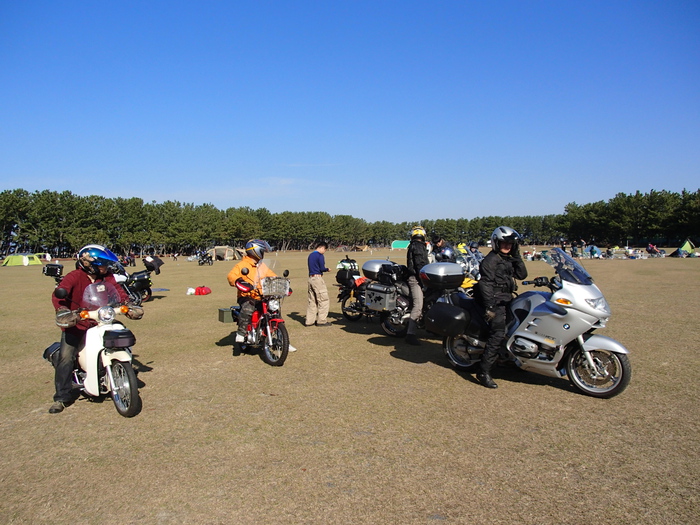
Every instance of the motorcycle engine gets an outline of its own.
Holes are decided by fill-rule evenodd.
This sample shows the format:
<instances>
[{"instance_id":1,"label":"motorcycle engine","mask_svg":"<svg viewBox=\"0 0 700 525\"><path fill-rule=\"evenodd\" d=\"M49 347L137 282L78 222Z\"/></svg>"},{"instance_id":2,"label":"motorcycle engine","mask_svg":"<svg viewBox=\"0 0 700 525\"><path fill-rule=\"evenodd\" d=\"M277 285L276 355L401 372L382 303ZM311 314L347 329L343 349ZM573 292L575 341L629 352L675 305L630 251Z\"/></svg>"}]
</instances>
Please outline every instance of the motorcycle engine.
<instances>
[{"instance_id":1,"label":"motorcycle engine","mask_svg":"<svg viewBox=\"0 0 700 525\"><path fill-rule=\"evenodd\" d=\"M531 341L521 338L516 338L513 343L511 350L514 354L519 356L528 358L532 358L536 357L539 353L539 346L535 343Z\"/></svg>"},{"instance_id":2,"label":"motorcycle engine","mask_svg":"<svg viewBox=\"0 0 700 525\"><path fill-rule=\"evenodd\" d=\"M405 297L401 295L399 295L396 300L396 305L397 309L401 310L406 311L410 308L410 301Z\"/></svg>"}]
</instances>

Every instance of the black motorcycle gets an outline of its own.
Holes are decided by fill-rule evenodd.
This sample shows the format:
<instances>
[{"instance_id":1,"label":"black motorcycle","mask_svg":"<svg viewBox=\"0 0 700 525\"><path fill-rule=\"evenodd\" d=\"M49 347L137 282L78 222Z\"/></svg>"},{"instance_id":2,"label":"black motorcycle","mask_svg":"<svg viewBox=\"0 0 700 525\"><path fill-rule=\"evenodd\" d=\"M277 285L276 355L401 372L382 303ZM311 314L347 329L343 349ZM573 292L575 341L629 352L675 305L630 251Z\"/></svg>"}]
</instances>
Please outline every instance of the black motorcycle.
<instances>
[{"instance_id":1,"label":"black motorcycle","mask_svg":"<svg viewBox=\"0 0 700 525\"><path fill-rule=\"evenodd\" d=\"M213 265L213 259L211 255L207 253L200 255L198 262L199 266L206 265Z\"/></svg>"}]
</instances>

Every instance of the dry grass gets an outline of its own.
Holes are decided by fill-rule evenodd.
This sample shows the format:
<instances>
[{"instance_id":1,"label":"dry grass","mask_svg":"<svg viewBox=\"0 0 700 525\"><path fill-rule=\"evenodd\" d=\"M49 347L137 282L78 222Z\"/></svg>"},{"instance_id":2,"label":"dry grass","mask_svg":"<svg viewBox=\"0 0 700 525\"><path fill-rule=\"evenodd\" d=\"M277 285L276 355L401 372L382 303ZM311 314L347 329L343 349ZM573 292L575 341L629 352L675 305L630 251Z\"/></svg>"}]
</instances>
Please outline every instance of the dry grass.
<instances>
[{"instance_id":1,"label":"dry grass","mask_svg":"<svg viewBox=\"0 0 700 525\"><path fill-rule=\"evenodd\" d=\"M217 322L217 308L233 304L235 295L224 278L233 263L202 267L190 262L167 260L161 275L154 277L155 287L170 290L155 293L142 321L128 323L135 333L144 411L132 420L120 417L111 404L80 400L59 416L46 413L53 393L52 368L40 358L42 350L58 337L49 300L54 281L41 275L39 267L0 268L0 316L4 337L0 378L0 523L339 523L520 523L543 524L618 523L698 523L698 462L700 261L675 259L592 261L585 263L613 307L613 318L605 332L630 348L634 375L629 389L615 399L599 400L577 394L566 382L515 371L498 370L499 390L489 391L449 367L438 340L426 338L418 349L381 334L377 323L345 323L335 302L331 310L337 324L329 329L303 328L306 293L305 253L270 255L277 271L289 267L295 294L283 306L293 344L299 348L280 369L267 366L256 355L231 356L231 326ZM202 284L213 288L210 296L186 296L185 289ZM527 263L531 276L552 274L544 262ZM328 252L325 259L332 268L342 255ZM354 256L363 261L379 254L360 253ZM325 279L333 296L333 272ZM405 252L394 252L396 260L402 260Z\"/></svg>"}]
</instances>

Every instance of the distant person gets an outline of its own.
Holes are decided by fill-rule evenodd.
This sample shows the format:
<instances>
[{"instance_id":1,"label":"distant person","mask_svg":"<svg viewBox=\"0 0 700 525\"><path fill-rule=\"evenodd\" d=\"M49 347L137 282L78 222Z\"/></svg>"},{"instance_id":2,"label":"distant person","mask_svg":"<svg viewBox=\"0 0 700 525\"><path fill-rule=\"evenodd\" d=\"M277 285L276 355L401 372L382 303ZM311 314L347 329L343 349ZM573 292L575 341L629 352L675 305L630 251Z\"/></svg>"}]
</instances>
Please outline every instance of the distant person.
<instances>
[{"instance_id":1,"label":"distant person","mask_svg":"<svg viewBox=\"0 0 700 525\"><path fill-rule=\"evenodd\" d=\"M407 343L413 345L421 345L416 336L417 326L417 322L422 313L423 303L423 292L420 279L420 272L423 267L429 263L428 251L426 245L426 232L424 228L420 226L414 226L411 232L411 237L407 252L408 284L410 290L412 302L412 307L409 318L406 339Z\"/></svg>"},{"instance_id":2,"label":"distant person","mask_svg":"<svg viewBox=\"0 0 700 525\"><path fill-rule=\"evenodd\" d=\"M331 326L327 319L328 315L330 302L327 287L323 278L323 274L329 271L325 264L325 259L324 255L329 246L326 242L319 242L315 250L307 258L309 276L308 279L308 293L307 308L305 326L309 327L311 326L324 327Z\"/></svg>"},{"instance_id":3,"label":"distant person","mask_svg":"<svg viewBox=\"0 0 700 525\"><path fill-rule=\"evenodd\" d=\"M515 279L521 280L527 278L527 270L519 252L519 246L520 236L514 229L506 226L500 226L493 231L491 238L492 251L482 260L480 267L481 278L478 284L477 299L485 310L484 320L488 323L490 332L480 364L480 371L477 375L477 380L484 386L488 388L497 388L497 384L493 380L491 376L491 370L498 357L499 350L503 344L506 333L508 306L513 298L513 292L518 289Z\"/></svg>"}]
</instances>

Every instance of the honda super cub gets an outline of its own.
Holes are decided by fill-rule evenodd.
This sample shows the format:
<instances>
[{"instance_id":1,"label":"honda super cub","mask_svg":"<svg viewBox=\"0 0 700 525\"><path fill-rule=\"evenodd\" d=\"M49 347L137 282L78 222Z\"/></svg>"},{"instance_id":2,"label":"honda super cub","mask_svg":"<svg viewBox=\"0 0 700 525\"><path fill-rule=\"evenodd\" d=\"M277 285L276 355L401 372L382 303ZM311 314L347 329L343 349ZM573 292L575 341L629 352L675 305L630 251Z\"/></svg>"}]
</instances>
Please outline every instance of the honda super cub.
<instances>
[{"instance_id":1,"label":"honda super cub","mask_svg":"<svg viewBox=\"0 0 700 525\"><path fill-rule=\"evenodd\" d=\"M108 282L100 281L87 285L81 303L82 307L72 312L82 320L91 320L95 324L86 331L83 344L79 348L73 374L73 388L90 397L98 397L110 395L119 414L125 417L133 417L141 411L141 405L136 376L132 366L132 353L131 348L135 343L135 335L122 324L116 320L116 316L127 314L131 308L126 305L120 305L119 295L114 285ZM45 350L44 356L55 367L58 360L60 345L58 341ZM59 287L54 291L55 296L62 299L67 296L67 290Z\"/></svg>"},{"instance_id":2,"label":"honda super cub","mask_svg":"<svg viewBox=\"0 0 700 525\"><path fill-rule=\"evenodd\" d=\"M246 351L248 347L261 349L261 357L263 361L272 366L283 366L290 350L289 335L281 311L281 304L283 299L291 294L290 282L287 278L289 271L285 270L282 277L266 277L261 280L262 298L258 303L250 321L246 328L245 342L240 344L241 351ZM255 286L239 278L235 286L242 291L250 292ZM229 321L239 322L241 305L235 305L230 308L231 317ZM248 268L243 268L242 275L248 275Z\"/></svg>"}]
</instances>

